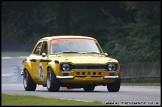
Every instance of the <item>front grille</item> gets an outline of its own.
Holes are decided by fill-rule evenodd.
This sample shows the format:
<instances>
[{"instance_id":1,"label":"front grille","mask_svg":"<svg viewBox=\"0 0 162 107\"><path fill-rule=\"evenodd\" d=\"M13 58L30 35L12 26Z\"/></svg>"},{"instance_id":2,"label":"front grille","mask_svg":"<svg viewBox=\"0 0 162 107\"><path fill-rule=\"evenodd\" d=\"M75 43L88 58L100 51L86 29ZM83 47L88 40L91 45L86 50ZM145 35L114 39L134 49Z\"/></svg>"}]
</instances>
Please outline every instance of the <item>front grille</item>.
<instances>
[{"instance_id":1,"label":"front grille","mask_svg":"<svg viewBox=\"0 0 162 107\"><path fill-rule=\"evenodd\" d=\"M72 69L106 69L106 65L101 64L103 65L88 64L74 64L76 65L72 65Z\"/></svg>"}]
</instances>

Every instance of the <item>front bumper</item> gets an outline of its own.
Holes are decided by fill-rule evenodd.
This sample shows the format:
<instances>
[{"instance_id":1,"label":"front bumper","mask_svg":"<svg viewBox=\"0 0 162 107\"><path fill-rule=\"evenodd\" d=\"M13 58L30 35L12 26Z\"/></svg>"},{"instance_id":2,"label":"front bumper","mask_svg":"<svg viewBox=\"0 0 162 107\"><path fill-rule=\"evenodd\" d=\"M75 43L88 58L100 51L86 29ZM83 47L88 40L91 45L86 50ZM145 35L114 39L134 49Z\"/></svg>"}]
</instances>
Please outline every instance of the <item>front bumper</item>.
<instances>
[{"instance_id":1,"label":"front bumper","mask_svg":"<svg viewBox=\"0 0 162 107\"><path fill-rule=\"evenodd\" d=\"M56 78L60 80L61 83L69 83L84 84L88 84L86 83L91 84L103 84L112 83L116 81L116 79L119 79L121 77L117 76L108 76L94 77L88 77L90 76L83 77L69 76L56 76Z\"/></svg>"},{"instance_id":2,"label":"front bumper","mask_svg":"<svg viewBox=\"0 0 162 107\"><path fill-rule=\"evenodd\" d=\"M56 76L56 78L61 79L74 79L74 76Z\"/></svg>"},{"instance_id":3,"label":"front bumper","mask_svg":"<svg viewBox=\"0 0 162 107\"><path fill-rule=\"evenodd\" d=\"M107 79L118 79L120 77L118 76L105 76L102 78Z\"/></svg>"},{"instance_id":4,"label":"front bumper","mask_svg":"<svg viewBox=\"0 0 162 107\"><path fill-rule=\"evenodd\" d=\"M23 70L22 72L21 70L21 76L25 75L24 74Z\"/></svg>"},{"instance_id":5,"label":"front bumper","mask_svg":"<svg viewBox=\"0 0 162 107\"><path fill-rule=\"evenodd\" d=\"M61 79L74 79L74 76L56 76L56 78ZM118 76L105 76L102 78L107 79L118 79L120 77Z\"/></svg>"}]
</instances>

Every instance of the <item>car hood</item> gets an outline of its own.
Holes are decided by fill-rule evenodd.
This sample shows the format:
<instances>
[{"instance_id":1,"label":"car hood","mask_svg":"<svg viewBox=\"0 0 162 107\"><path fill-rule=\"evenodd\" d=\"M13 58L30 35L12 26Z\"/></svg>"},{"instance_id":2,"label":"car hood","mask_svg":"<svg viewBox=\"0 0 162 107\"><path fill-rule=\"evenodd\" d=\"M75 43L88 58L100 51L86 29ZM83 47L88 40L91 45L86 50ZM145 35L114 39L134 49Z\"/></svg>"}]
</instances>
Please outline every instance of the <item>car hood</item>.
<instances>
[{"instance_id":1,"label":"car hood","mask_svg":"<svg viewBox=\"0 0 162 107\"><path fill-rule=\"evenodd\" d=\"M104 64L108 62L118 62L118 61L112 58L106 57L104 55L96 54L91 55L85 54L78 54L74 55L68 54L70 55L66 54L65 55L63 54L59 55L57 55L51 56L52 61L53 60L56 60L60 62L70 62L76 64Z\"/></svg>"}]
</instances>

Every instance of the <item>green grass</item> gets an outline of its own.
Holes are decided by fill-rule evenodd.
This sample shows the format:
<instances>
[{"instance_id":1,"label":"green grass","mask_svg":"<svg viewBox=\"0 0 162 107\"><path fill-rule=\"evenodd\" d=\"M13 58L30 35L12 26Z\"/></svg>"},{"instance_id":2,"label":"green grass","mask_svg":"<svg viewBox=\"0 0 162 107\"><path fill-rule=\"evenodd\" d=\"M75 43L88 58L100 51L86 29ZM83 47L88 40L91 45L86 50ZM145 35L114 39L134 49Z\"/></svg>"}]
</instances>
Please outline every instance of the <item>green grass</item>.
<instances>
[{"instance_id":1,"label":"green grass","mask_svg":"<svg viewBox=\"0 0 162 107\"><path fill-rule=\"evenodd\" d=\"M34 106L78 106L76 105L83 106L108 106L107 104L103 104L103 103L97 101L91 102L78 101L72 100L67 100L52 98L46 98L35 96L30 96L18 95L14 95L2 94L1 99L2 97L1 103L2 101L2 106L29 106L33 105Z\"/></svg>"},{"instance_id":2,"label":"green grass","mask_svg":"<svg viewBox=\"0 0 162 107\"><path fill-rule=\"evenodd\" d=\"M121 83L122 86L160 86L160 83Z\"/></svg>"},{"instance_id":3,"label":"green grass","mask_svg":"<svg viewBox=\"0 0 162 107\"><path fill-rule=\"evenodd\" d=\"M13 51L3 51L5 52L1 52L3 58L4 57L10 57L23 56L29 56L31 52L27 52L15 51L11 52Z\"/></svg>"}]
</instances>

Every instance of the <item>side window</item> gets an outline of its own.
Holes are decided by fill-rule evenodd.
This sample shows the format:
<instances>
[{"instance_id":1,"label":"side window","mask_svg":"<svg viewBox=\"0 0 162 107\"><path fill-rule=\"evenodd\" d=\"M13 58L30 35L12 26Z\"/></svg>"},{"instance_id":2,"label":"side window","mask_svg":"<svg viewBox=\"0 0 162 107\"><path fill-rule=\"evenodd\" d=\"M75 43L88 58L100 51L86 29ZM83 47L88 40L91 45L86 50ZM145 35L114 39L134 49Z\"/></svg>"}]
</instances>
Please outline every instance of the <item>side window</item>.
<instances>
[{"instance_id":1,"label":"side window","mask_svg":"<svg viewBox=\"0 0 162 107\"><path fill-rule=\"evenodd\" d=\"M38 44L35 49L34 51L34 55L35 54L39 55L41 48L42 42L38 43Z\"/></svg>"},{"instance_id":2,"label":"side window","mask_svg":"<svg viewBox=\"0 0 162 107\"><path fill-rule=\"evenodd\" d=\"M41 56L43 52L44 53L47 55L47 41L44 41L42 47L41 52Z\"/></svg>"}]
</instances>

